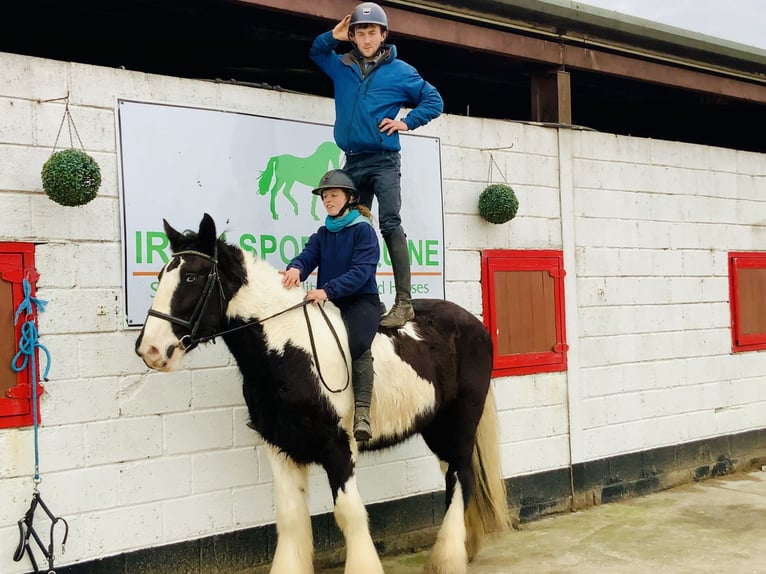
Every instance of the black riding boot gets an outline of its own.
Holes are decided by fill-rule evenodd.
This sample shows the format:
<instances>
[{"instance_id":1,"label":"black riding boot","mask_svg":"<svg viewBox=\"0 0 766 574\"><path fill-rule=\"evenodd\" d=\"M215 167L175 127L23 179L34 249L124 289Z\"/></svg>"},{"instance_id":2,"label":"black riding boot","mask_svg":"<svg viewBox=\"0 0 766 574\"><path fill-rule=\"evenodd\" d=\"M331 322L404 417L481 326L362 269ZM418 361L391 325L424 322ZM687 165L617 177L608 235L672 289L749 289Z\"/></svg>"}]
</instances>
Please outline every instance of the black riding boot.
<instances>
[{"instance_id":1,"label":"black riding boot","mask_svg":"<svg viewBox=\"0 0 766 574\"><path fill-rule=\"evenodd\" d=\"M359 358L352 361L352 384L354 392L355 402L355 406L354 425L353 429L355 439L361 442L369 440L372 436L372 432L370 420L370 407L374 374L373 367L373 362L371 351L367 349Z\"/></svg>"},{"instance_id":2,"label":"black riding boot","mask_svg":"<svg viewBox=\"0 0 766 574\"><path fill-rule=\"evenodd\" d=\"M396 291L395 302L388 314L381 319L380 324L385 327L401 327L408 321L414 319L414 312L411 300L411 278L408 246L404 230L400 225L396 230L385 238L393 270Z\"/></svg>"}]
</instances>

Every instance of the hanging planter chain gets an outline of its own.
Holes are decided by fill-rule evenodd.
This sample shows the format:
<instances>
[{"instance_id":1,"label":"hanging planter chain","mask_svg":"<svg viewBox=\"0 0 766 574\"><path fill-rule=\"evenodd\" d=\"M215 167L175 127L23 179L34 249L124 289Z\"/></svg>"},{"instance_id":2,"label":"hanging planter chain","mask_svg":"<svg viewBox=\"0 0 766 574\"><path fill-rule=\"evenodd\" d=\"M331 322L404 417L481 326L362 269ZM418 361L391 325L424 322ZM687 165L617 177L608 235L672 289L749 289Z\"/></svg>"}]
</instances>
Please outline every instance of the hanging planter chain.
<instances>
[{"instance_id":1,"label":"hanging planter chain","mask_svg":"<svg viewBox=\"0 0 766 574\"><path fill-rule=\"evenodd\" d=\"M64 99L65 103L65 110L61 121L53 148L52 153L55 153L64 123L67 122L70 145L70 148L74 149L74 141L72 137L72 131L74 131L80 146L80 148L84 153L84 146L74 122L73 117L69 108L69 93Z\"/></svg>"},{"instance_id":2,"label":"hanging planter chain","mask_svg":"<svg viewBox=\"0 0 766 574\"><path fill-rule=\"evenodd\" d=\"M491 185L493 182L493 164L497 169L497 170L502 178L503 182L507 184L507 180L499 165L497 163L492 152L493 151L489 151L490 160L488 170L487 186Z\"/></svg>"}]
</instances>

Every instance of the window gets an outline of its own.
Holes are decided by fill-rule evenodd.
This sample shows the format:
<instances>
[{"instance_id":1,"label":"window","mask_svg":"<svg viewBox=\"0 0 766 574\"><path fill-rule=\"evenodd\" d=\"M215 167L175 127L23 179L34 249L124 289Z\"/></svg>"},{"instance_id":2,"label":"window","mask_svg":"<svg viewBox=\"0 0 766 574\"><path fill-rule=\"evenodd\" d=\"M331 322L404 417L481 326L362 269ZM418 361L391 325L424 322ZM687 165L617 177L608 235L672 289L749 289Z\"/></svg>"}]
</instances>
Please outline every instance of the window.
<instances>
[{"instance_id":1,"label":"window","mask_svg":"<svg viewBox=\"0 0 766 574\"><path fill-rule=\"evenodd\" d=\"M563 282L565 273L563 267L563 254L559 251L485 250L482 254L482 283L485 324L492 335L494 349L493 376L502 376L567 370Z\"/></svg>"},{"instance_id":2,"label":"window","mask_svg":"<svg viewBox=\"0 0 766 574\"><path fill-rule=\"evenodd\" d=\"M27 243L0 243L0 428L23 426L33 424L31 383L32 377L30 360L27 369L17 373L11 367L12 361L18 350L18 343L21 334L22 320L18 325L14 325L14 316L19 305L23 300L23 280L25 276L31 282L33 296L38 276L34 269L34 245ZM39 364L36 357L35 363Z\"/></svg>"},{"instance_id":3,"label":"window","mask_svg":"<svg viewBox=\"0 0 766 574\"><path fill-rule=\"evenodd\" d=\"M729 274L732 344L733 352L759 350L766 349L766 253L753 253L731 252L729 256Z\"/></svg>"}]
</instances>

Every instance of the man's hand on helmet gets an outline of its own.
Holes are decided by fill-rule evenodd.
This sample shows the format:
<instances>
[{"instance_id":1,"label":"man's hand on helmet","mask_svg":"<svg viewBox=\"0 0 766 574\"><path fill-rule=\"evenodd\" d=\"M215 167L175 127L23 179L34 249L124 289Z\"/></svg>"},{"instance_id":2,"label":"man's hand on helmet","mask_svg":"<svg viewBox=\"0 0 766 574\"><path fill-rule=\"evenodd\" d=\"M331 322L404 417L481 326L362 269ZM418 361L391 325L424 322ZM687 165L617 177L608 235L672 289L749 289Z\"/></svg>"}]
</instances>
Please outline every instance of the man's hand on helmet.
<instances>
[{"instance_id":1,"label":"man's hand on helmet","mask_svg":"<svg viewBox=\"0 0 766 574\"><path fill-rule=\"evenodd\" d=\"M339 41L349 41L349 23L351 18L351 14L348 14L334 27L332 32L333 38Z\"/></svg>"}]
</instances>

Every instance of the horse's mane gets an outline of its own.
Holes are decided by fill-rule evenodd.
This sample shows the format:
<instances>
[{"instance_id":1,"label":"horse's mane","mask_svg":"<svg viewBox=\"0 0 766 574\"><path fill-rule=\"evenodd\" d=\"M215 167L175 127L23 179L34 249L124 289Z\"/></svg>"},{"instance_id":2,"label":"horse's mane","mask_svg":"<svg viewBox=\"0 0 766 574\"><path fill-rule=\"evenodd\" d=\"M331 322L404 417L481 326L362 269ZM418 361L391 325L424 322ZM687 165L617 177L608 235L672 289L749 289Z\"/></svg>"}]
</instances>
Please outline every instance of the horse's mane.
<instances>
[{"instance_id":1,"label":"horse's mane","mask_svg":"<svg viewBox=\"0 0 766 574\"><path fill-rule=\"evenodd\" d=\"M244 287L249 294L240 293L247 302L248 308L252 311L259 310L265 307L279 309L286 308L300 302L305 296L306 292L302 285L294 288L288 289L282 286L282 276L277 268L265 259L259 257L251 251L245 251L241 247L226 242L219 238L217 242L219 266L225 289L230 282L231 290L226 292L236 294ZM237 314L243 314L243 309Z\"/></svg>"}]
</instances>

